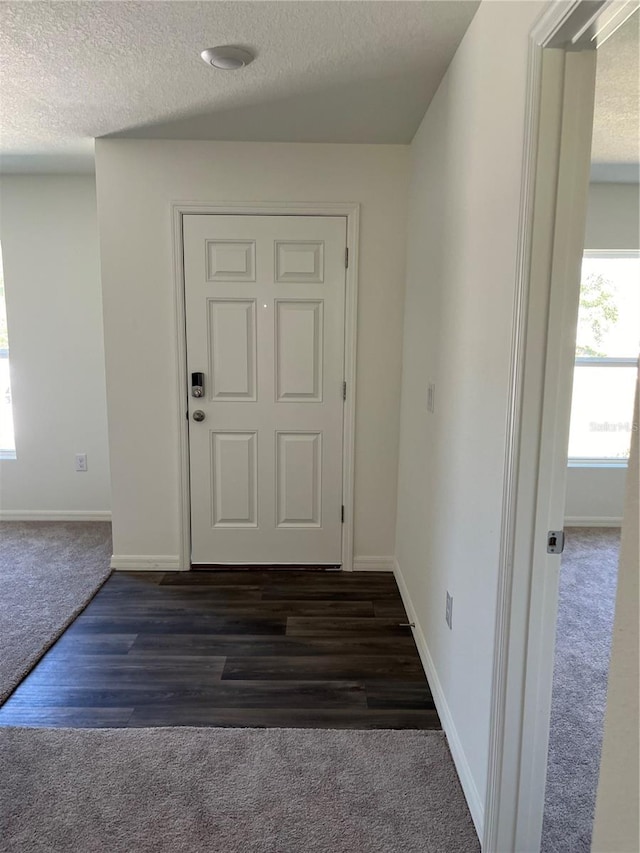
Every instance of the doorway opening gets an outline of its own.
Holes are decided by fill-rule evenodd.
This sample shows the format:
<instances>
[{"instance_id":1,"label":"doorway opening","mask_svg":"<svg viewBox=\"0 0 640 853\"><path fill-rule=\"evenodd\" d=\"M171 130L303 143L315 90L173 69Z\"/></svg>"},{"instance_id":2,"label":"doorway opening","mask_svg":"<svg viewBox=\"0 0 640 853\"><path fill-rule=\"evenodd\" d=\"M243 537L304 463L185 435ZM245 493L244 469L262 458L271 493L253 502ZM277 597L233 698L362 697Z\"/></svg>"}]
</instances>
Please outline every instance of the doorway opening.
<instances>
[{"instance_id":1,"label":"doorway opening","mask_svg":"<svg viewBox=\"0 0 640 853\"><path fill-rule=\"evenodd\" d=\"M617 265L617 254L598 264L602 256L587 253L583 267L570 431L565 520L566 547L561 561L555 652L542 850L589 851L595 807L606 702L610 648L614 621L620 539L628 457L631 438L637 362L629 353L638 352L640 332L640 258L631 252ZM594 344L600 347L591 355L583 355Z\"/></svg>"},{"instance_id":2,"label":"doorway opening","mask_svg":"<svg viewBox=\"0 0 640 853\"><path fill-rule=\"evenodd\" d=\"M640 150L638 104L638 54L639 12L634 13L597 51L590 182L580 288L566 478L565 526L566 544L560 568L549 742L541 851L590 851L603 737L610 653L615 611L620 540L640 346L640 237L629 212L638 207L638 158ZM615 139L611 140L611 127L619 129Z\"/></svg>"},{"instance_id":3,"label":"doorway opening","mask_svg":"<svg viewBox=\"0 0 640 853\"><path fill-rule=\"evenodd\" d=\"M550 546L550 532L564 528L571 397L574 371L585 367L575 365L580 277L585 240L596 71L596 53L638 9L637 3L579 2L546 10L531 34L530 96L523 189L522 270L515 315L513 374L512 438L507 450L495 656L486 825L483 846L490 850L539 851L543 823L560 565L560 555Z\"/></svg>"}]
</instances>

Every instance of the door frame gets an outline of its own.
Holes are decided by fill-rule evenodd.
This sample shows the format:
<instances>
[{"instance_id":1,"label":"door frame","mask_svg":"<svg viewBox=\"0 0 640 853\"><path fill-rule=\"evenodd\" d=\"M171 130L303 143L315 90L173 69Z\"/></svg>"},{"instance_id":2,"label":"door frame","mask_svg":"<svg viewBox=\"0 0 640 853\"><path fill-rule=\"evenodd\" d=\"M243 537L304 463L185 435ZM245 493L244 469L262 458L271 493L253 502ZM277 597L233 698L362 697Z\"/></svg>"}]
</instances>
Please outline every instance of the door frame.
<instances>
[{"instance_id":1,"label":"door frame","mask_svg":"<svg viewBox=\"0 0 640 853\"><path fill-rule=\"evenodd\" d=\"M558 557L546 554L546 530L562 528L564 519L553 514L565 503L556 459L560 440L553 435L568 410L566 371L548 368L547 360L554 355L562 367L574 354L567 346L563 318L569 317L580 293L570 255L575 248L586 211L586 190L566 151L571 148L581 156L592 141L578 136L593 108L594 81L592 57L580 57L580 51L595 51L638 7L638 0L574 0L549 3L530 32L517 264L510 366L510 382L500 535L500 552L493 663L487 787L482 844L485 853L512 850L529 853L539 850L544 798L557 597ZM570 242L569 251L561 249L563 240Z\"/></svg>"},{"instance_id":2,"label":"door frame","mask_svg":"<svg viewBox=\"0 0 640 853\"><path fill-rule=\"evenodd\" d=\"M183 217L189 214L256 216L309 216L340 217L346 219L348 262L345 272L345 317L344 378L347 384L347 392L343 410L343 455L342 490L344 510L341 550L343 571L353 571L355 444L356 372L360 203L328 202L229 202L221 203L189 202L173 202L171 206L171 237L173 249L174 317L176 347L179 453L178 503L179 515L180 569L187 572L191 567L191 512L189 462L189 436L186 409L188 404L187 351L184 264Z\"/></svg>"}]
</instances>

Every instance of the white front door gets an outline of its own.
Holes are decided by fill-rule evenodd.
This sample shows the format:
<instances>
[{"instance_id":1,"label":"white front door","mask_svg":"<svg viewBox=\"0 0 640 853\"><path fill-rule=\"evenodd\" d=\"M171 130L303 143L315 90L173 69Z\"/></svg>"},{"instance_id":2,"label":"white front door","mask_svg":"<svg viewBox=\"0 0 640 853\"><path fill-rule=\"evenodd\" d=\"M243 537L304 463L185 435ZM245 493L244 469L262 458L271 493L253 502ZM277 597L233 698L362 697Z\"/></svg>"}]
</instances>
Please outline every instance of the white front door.
<instances>
[{"instance_id":1,"label":"white front door","mask_svg":"<svg viewBox=\"0 0 640 853\"><path fill-rule=\"evenodd\" d=\"M328 217L191 214L184 216L184 255L189 412L192 564L341 564L341 541L346 217ZM194 396L195 374L203 374L203 396Z\"/></svg>"}]
</instances>

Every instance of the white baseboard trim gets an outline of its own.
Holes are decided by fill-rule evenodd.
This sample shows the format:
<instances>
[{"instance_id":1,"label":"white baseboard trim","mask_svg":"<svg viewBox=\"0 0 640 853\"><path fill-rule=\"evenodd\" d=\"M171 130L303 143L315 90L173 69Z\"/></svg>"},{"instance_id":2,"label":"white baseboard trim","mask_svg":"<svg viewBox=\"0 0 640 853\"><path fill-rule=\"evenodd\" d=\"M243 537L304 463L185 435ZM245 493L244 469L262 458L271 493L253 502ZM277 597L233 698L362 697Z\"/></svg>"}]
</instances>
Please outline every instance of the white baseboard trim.
<instances>
[{"instance_id":1,"label":"white baseboard trim","mask_svg":"<svg viewBox=\"0 0 640 853\"><path fill-rule=\"evenodd\" d=\"M114 570L145 571L176 571L189 570L188 566L185 570L180 563L180 558L176 555L112 555L110 566Z\"/></svg>"},{"instance_id":2,"label":"white baseboard trim","mask_svg":"<svg viewBox=\"0 0 640 853\"><path fill-rule=\"evenodd\" d=\"M413 631L415 640L421 660L449 746L479 839L483 838L484 818L484 807L471 772L450 711L431 656L398 562L394 558L394 573L409 620L415 624Z\"/></svg>"},{"instance_id":3,"label":"white baseboard trim","mask_svg":"<svg viewBox=\"0 0 640 853\"><path fill-rule=\"evenodd\" d=\"M623 520L622 517L566 517L563 524L567 527L622 527Z\"/></svg>"},{"instance_id":4,"label":"white baseboard trim","mask_svg":"<svg viewBox=\"0 0 640 853\"><path fill-rule=\"evenodd\" d=\"M393 556L371 556L367 557L354 557L353 566L353 571L370 571L393 572L395 560Z\"/></svg>"},{"instance_id":5,"label":"white baseboard trim","mask_svg":"<svg viewBox=\"0 0 640 853\"><path fill-rule=\"evenodd\" d=\"M111 511L56 511L40 510L36 511L30 510L0 510L0 521L99 521L110 522L112 516Z\"/></svg>"}]
</instances>

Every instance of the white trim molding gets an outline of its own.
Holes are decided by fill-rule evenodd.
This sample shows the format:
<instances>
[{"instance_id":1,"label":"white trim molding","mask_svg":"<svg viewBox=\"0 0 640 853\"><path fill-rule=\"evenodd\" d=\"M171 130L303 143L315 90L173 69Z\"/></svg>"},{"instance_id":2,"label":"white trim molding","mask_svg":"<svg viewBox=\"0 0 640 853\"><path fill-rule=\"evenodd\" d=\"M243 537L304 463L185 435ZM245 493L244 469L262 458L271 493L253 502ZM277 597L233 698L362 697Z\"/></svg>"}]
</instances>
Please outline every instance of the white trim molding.
<instances>
[{"instance_id":1,"label":"white trim molding","mask_svg":"<svg viewBox=\"0 0 640 853\"><path fill-rule=\"evenodd\" d=\"M180 559L178 555L112 555L110 565L111 569L116 570L141 571L181 571L185 570L181 565Z\"/></svg>"},{"instance_id":2,"label":"white trim molding","mask_svg":"<svg viewBox=\"0 0 640 853\"><path fill-rule=\"evenodd\" d=\"M472 774L450 710L422 629L401 571L398 561L394 558L394 574L408 618L414 624L413 635L443 729L447 737L449 746L478 837L482 838L484 826L484 807Z\"/></svg>"},{"instance_id":3,"label":"white trim molding","mask_svg":"<svg viewBox=\"0 0 640 853\"><path fill-rule=\"evenodd\" d=\"M238 215L273 215L345 217L347 230L348 266L346 270L344 378L348 386L343 416L343 490L344 522L342 526L342 568L346 571L353 571L355 444L357 318L359 267L359 203L248 202L205 203L184 201L171 203L171 237L174 255L174 309L176 342L178 410L179 454L180 463L178 488L180 545L180 568L189 568L191 564L189 455L188 424L185 414L188 403L185 313L185 290L183 260L183 216L189 214Z\"/></svg>"},{"instance_id":4,"label":"white trim molding","mask_svg":"<svg viewBox=\"0 0 640 853\"><path fill-rule=\"evenodd\" d=\"M61 511L39 510L0 510L0 521L50 521L71 522L75 521L80 522L110 522L112 516L111 511Z\"/></svg>"},{"instance_id":5,"label":"white trim molding","mask_svg":"<svg viewBox=\"0 0 640 853\"><path fill-rule=\"evenodd\" d=\"M565 517L564 523L565 527L607 527L618 528L622 527L623 517Z\"/></svg>"},{"instance_id":6,"label":"white trim molding","mask_svg":"<svg viewBox=\"0 0 640 853\"><path fill-rule=\"evenodd\" d=\"M353 564L353 571L395 572L395 558L392 556L368 556L366 557L354 557Z\"/></svg>"}]
</instances>

